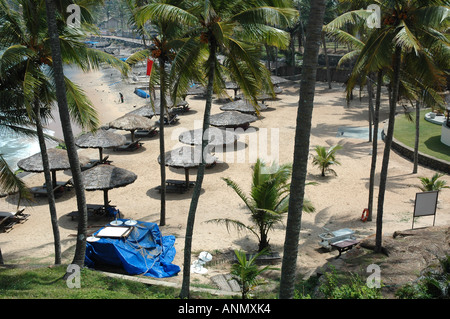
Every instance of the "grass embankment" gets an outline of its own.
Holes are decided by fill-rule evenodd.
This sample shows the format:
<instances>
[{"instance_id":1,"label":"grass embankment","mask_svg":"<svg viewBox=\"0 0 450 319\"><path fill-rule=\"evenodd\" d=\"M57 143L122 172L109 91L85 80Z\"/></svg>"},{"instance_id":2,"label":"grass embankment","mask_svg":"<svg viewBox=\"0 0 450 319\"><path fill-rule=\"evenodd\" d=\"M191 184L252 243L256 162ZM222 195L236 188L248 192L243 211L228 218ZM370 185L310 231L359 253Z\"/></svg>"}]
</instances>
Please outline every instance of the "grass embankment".
<instances>
[{"instance_id":1,"label":"grass embankment","mask_svg":"<svg viewBox=\"0 0 450 319\"><path fill-rule=\"evenodd\" d=\"M64 278L67 266L57 266L55 267L45 267L28 269L22 268L0 268L0 298L31 299L170 299L177 298L179 291L175 289L168 287L153 286L137 282L127 280L108 277L99 272L93 271L86 268L81 269L80 276L80 288L69 288L67 282ZM72 278L68 281L74 282Z\"/></svg>"},{"instance_id":2,"label":"grass embankment","mask_svg":"<svg viewBox=\"0 0 450 319\"><path fill-rule=\"evenodd\" d=\"M432 156L436 158L450 162L450 147L445 145L440 141L441 135L441 126L426 121L424 117L426 113L431 111L428 109L421 111L420 119L419 151L420 152ZM400 142L414 149L415 139L415 122L410 121L404 116L398 115L395 122L394 138Z\"/></svg>"}]
</instances>

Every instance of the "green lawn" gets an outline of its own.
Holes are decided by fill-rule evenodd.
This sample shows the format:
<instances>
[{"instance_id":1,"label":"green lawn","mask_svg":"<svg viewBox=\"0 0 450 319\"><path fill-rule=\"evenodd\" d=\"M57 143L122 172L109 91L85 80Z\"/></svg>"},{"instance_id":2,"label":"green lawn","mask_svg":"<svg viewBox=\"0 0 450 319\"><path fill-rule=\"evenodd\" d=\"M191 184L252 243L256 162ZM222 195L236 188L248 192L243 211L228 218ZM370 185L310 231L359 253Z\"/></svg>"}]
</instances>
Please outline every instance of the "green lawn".
<instances>
[{"instance_id":1,"label":"green lawn","mask_svg":"<svg viewBox=\"0 0 450 319\"><path fill-rule=\"evenodd\" d=\"M437 158L450 162L450 147L440 142L441 132L441 126L436 124L431 123L425 120L424 115L430 111L429 109L421 111L420 124L419 151ZM395 123L394 138L406 145L414 149L415 137L415 122L408 121L407 117L400 115L396 117Z\"/></svg>"},{"instance_id":2,"label":"green lawn","mask_svg":"<svg viewBox=\"0 0 450 319\"><path fill-rule=\"evenodd\" d=\"M98 272L90 270L85 268L81 270L80 283L80 288L69 288L66 281L63 278L67 266L58 266L52 268L44 267L33 269L5 269L0 268L0 299L7 298L32 299L144 299L171 299L177 297L177 291L171 288L159 287L147 285L142 283L107 277Z\"/></svg>"}]
</instances>

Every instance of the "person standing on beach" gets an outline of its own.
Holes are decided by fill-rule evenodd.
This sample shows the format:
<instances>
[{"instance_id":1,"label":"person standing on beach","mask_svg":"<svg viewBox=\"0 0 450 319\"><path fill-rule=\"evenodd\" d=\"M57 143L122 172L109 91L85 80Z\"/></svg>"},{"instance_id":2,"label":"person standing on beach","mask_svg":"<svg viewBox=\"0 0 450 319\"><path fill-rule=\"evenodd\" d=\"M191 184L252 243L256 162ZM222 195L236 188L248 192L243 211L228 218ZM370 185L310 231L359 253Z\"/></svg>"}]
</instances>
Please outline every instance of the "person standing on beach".
<instances>
[{"instance_id":1,"label":"person standing on beach","mask_svg":"<svg viewBox=\"0 0 450 319\"><path fill-rule=\"evenodd\" d=\"M120 101L121 103L125 103L124 102L123 94L120 92L119 91Z\"/></svg>"}]
</instances>

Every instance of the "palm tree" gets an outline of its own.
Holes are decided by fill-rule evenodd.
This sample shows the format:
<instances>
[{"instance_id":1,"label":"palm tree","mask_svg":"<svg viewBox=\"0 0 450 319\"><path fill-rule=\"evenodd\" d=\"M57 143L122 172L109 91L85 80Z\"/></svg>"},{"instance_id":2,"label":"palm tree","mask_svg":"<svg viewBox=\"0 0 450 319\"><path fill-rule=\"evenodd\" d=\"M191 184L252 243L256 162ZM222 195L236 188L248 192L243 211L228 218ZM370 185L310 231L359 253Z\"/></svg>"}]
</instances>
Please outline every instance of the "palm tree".
<instances>
[{"instance_id":1,"label":"palm tree","mask_svg":"<svg viewBox=\"0 0 450 319\"><path fill-rule=\"evenodd\" d=\"M390 86L391 94L389 106L389 122L386 137L381 171L377 211L376 252L381 251L382 237L382 221L390 152L395 122L395 110L399 95L399 89L401 77L402 61L409 55L415 55L417 59L428 62L417 66L422 74L426 73L425 69L433 65L433 57L426 52L440 43L447 43L447 48L449 42L445 35L438 31L446 18L448 1L428 1L404 1L380 1L381 9L385 14L381 28L372 33L360 54L349 81L349 90L357 80L358 76L389 67L391 81Z\"/></svg>"},{"instance_id":2,"label":"palm tree","mask_svg":"<svg viewBox=\"0 0 450 319\"><path fill-rule=\"evenodd\" d=\"M55 66L54 48L47 37L48 27L46 20L53 21L46 16L46 6L43 0L39 1L19 0L21 12L11 10L5 0L0 0L1 10L0 15L2 22L0 29L1 38L0 43L1 48L5 50L2 56L2 64L5 68L22 70L21 77L9 79L11 81L22 82L23 98L19 102L24 103L18 106L26 109L29 116L34 120L41 150L49 201L49 206L55 241L55 262L60 263L59 236L55 204L47 157L43 124L40 117L42 108L49 110L56 99L61 100L61 94L66 97L68 110L60 110L61 117L66 113L83 127L90 130L98 128L98 120L95 110L83 91L66 77L58 77L59 72L58 65ZM103 52L87 48L83 42L83 30L75 30L67 26L60 13L65 12L67 5L74 1L58 2L59 7L49 3L56 10L57 18L63 20L56 30L56 38L62 47L61 54L62 63L75 64L83 70L97 69L102 61L118 67L122 67L122 71L126 72L126 65L119 60ZM73 137L66 134L70 127L70 118L61 121L69 158L77 157ZM77 198L81 199L84 187L76 181L77 177L73 170ZM76 263L80 265L84 264L84 253L76 254ZM84 234L77 238L85 240L87 228L80 225L79 230ZM89 13L83 7L82 12L83 21L89 17ZM77 247L84 251L85 242L77 242ZM81 217L80 224L85 219ZM78 209L82 211L80 204Z\"/></svg>"},{"instance_id":3,"label":"palm tree","mask_svg":"<svg viewBox=\"0 0 450 319\"><path fill-rule=\"evenodd\" d=\"M154 85L159 79L160 91L160 120L159 127L160 149L161 200L160 223L161 226L165 225L166 202L165 199L166 190L164 124L164 117L168 107L166 99L169 96L168 91L174 102L180 98L180 91L188 89L184 87L187 83L180 84L180 87L174 87L174 83L167 73L171 72L182 73L183 71L173 67L175 63L172 63L178 48L182 42L180 37L186 27L183 23L185 21L183 17L188 17L191 15L185 10L186 2L177 0L161 1L158 0L154 1L148 1L145 4L138 0L135 5L144 4L140 7L137 7L132 16L139 30L145 30L144 25L150 22L155 30L157 30L158 36L153 37L150 41L149 47L134 54L127 59L127 63L132 64L145 59L151 58L158 62L159 67L157 72L152 71L149 81L149 93L151 97ZM189 72L192 79L198 80L199 78L195 76L196 72ZM174 20L171 16L177 14L178 19ZM173 71L167 71L168 67Z\"/></svg>"},{"instance_id":4,"label":"palm tree","mask_svg":"<svg viewBox=\"0 0 450 319\"><path fill-rule=\"evenodd\" d=\"M316 154L313 159L312 164L319 167L321 171L321 176L325 176L325 172L329 172L335 175L337 175L335 171L329 166L334 165L341 165L336 159L336 152L340 149L342 149L342 146L338 144L339 145L332 146L327 150L322 146L316 146L315 148Z\"/></svg>"},{"instance_id":5,"label":"palm tree","mask_svg":"<svg viewBox=\"0 0 450 319\"><path fill-rule=\"evenodd\" d=\"M284 214L288 211L289 199L289 181L292 169L291 165L285 164L278 167L275 163L266 171L266 164L259 159L253 167L251 191L249 197L243 192L241 187L235 182L228 178L223 178L227 185L231 187L242 200L250 212L251 218L253 225L246 225L239 220L229 219L216 219L210 220L207 222L221 223L226 225L227 229L231 226L235 226L237 230L246 230L255 235L258 240L258 251L269 250L269 242L268 233L276 224L280 222ZM308 201L303 208L307 213L316 211L312 204Z\"/></svg>"},{"instance_id":6,"label":"palm tree","mask_svg":"<svg viewBox=\"0 0 450 319\"><path fill-rule=\"evenodd\" d=\"M280 287L280 293L279 295L281 299L291 299L294 295L294 285L296 274L299 236L301 225L301 220L304 202L304 194L305 190L311 126L311 121L314 104L314 94L319 51L325 8L325 0L317 0L311 2L311 6L310 17L308 21L305 47L300 88L300 96L297 117L291 187L292 192L290 197L282 264Z\"/></svg>"},{"instance_id":7,"label":"palm tree","mask_svg":"<svg viewBox=\"0 0 450 319\"><path fill-rule=\"evenodd\" d=\"M63 63L67 61L74 63L86 71L92 68L98 68L101 62L105 62L116 67L120 68L123 74L127 74L128 66L117 59L100 51L91 50L82 45L82 42L76 42L72 43L73 49L83 47L76 55L71 55L65 42L61 40L65 33L58 30L56 17L57 7L53 0L46 0L46 11L49 37L52 61L51 67L53 69L58 106L64 139L66 145L77 198L77 205L80 217L79 220L76 249L72 263L80 266L84 265L86 244L87 222L87 212L83 181L81 175L81 167L79 161L71 124L70 102L73 97L73 85L71 88L71 82L65 78L63 70ZM63 11L67 7L62 4ZM88 16L89 12L84 12Z\"/></svg>"},{"instance_id":8,"label":"palm tree","mask_svg":"<svg viewBox=\"0 0 450 319\"><path fill-rule=\"evenodd\" d=\"M289 38L287 33L273 26L276 25L287 25L298 13L291 8L291 1L273 1L269 0L257 2L241 1L210 0L202 2L193 2L193 6L189 8L190 15L186 15L186 20L192 26L189 30L184 44L177 53L173 63L179 67L192 67L189 51L199 52L200 48L207 48L208 57L204 68L207 72L207 85L205 109L203 119L203 133L208 129L212 101L213 89L217 94L224 86L224 72L239 85L243 93L247 96L257 105L256 98L257 94L262 91L273 91L268 71L260 61L261 45L265 44L282 48L287 47ZM191 247L195 217L204 175L205 166L204 151L208 142L203 139L202 148L202 161L198 169L196 181L189 210L186 231L185 242L184 265L191 265ZM190 269L186 266L183 273L183 282L180 297L187 298L189 294ZM219 51L225 58L221 65L217 58ZM176 82L185 83L187 77L179 77ZM175 13L175 10L167 10L168 15Z\"/></svg>"}]
</instances>

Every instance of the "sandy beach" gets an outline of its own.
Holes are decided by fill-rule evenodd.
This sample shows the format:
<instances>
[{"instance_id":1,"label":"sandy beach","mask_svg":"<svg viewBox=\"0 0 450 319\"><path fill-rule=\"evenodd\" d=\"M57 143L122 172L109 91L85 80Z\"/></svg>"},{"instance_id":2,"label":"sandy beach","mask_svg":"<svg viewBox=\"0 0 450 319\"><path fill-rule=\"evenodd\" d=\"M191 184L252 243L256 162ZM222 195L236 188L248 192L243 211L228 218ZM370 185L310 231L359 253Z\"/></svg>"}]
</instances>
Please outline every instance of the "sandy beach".
<instances>
[{"instance_id":1,"label":"sandy beach","mask_svg":"<svg viewBox=\"0 0 450 319\"><path fill-rule=\"evenodd\" d=\"M316 186L307 186L306 195L316 207L316 213L303 214L299 245L298 268L300 274L309 274L337 255L337 251L327 252L320 249L318 235L324 232L324 227L333 230L348 228L355 230L358 239L375 234L375 221L365 223L360 220L363 209L367 207L370 163L372 145L365 139L336 137L340 127L368 127L367 97L364 91L360 102L358 94L347 108L342 84L334 82L332 90L320 81L317 86L310 143L311 147L307 181L318 182ZM203 251L209 251L215 257L218 253L236 249L252 251L258 248L254 236L232 230L228 232L225 226L206 223L210 218L229 217L247 223L249 215L238 195L220 178L228 177L234 180L248 193L251 183L250 141L243 138L236 143L244 148L245 162L239 162L236 154L227 152L226 161L207 169L196 217L193 240L192 261ZM134 172L139 177L133 184L109 191L109 197L112 205L116 205L125 218L159 223L160 195L156 189L160 182L159 164L157 160L159 153L159 137L143 138L143 148L134 152L115 152L111 150L104 151L114 165ZM44 196L26 205L26 212L31 215L25 223L16 225L9 233L0 233L0 245L5 263L53 263L53 238L47 200ZM385 197L383 232L386 236L396 231L411 228L415 194L419 192L420 176L431 177L435 172L419 165L418 174L412 174L413 163L391 151L387 189ZM79 75L74 81L81 85L96 107L102 126L144 104L145 100L133 93L135 86L126 84L115 70L106 69ZM251 124L253 131L250 135L264 138L264 134L278 134L279 163L291 163L293 158L294 140L299 93L299 81L279 85L284 89L275 101L267 101L269 108L258 121ZM167 194L166 226L160 227L163 235L172 235L176 236L175 247L177 252L174 263L183 268L184 237L189 206L193 190L182 194ZM64 263L70 263L74 250L77 222L66 215L76 209L75 191L71 190L56 200L56 207L59 219ZM205 100L199 97L187 96L191 111L179 115L180 121L175 125L165 127L167 151L179 146L178 136L183 131L198 128L202 119ZM342 164L334 167L338 176L321 177L319 169L311 164L314 145L330 146L340 143L343 147L336 157ZM450 189L445 189L440 194L436 217L435 226L450 225ZM284 224L280 224L269 234L271 249L282 254L285 235ZM0 198L0 209L14 211L18 202L15 196ZM44 174L30 174L24 179L29 187L41 185L44 181ZM103 192L86 192L87 204L103 204ZM184 179L184 170L167 168L166 174L168 179ZM379 140L376 186L378 185L384 143ZM422 217L415 221L415 227L432 226L433 217ZM98 149L80 149L78 153L95 159L98 155ZM226 270L214 269L205 275L193 274L193 279L206 280L214 274ZM90 221L90 233L105 225L108 220ZM57 172L57 180L70 180L70 172ZM385 98L381 112L381 121L387 118L387 103ZM221 104L218 100L214 100L212 114L219 113ZM177 276L161 280L181 282L181 273ZM195 180L197 171L193 168L190 172L190 179ZM116 130L121 134L130 139L130 132ZM119 103L119 91L124 94L124 103ZM375 187L375 207L379 190ZM445 175L444 179L450 184L450 177Z\"/></svg>"}]
</instances>

